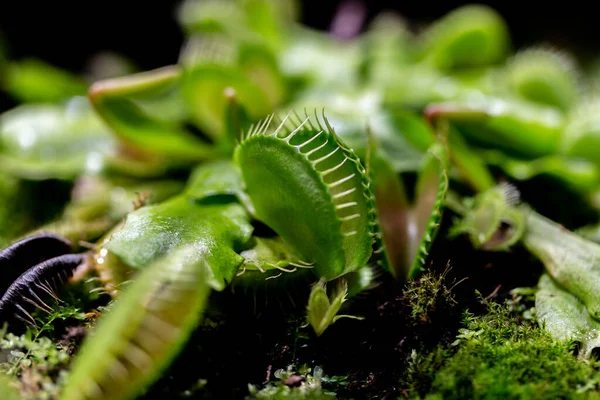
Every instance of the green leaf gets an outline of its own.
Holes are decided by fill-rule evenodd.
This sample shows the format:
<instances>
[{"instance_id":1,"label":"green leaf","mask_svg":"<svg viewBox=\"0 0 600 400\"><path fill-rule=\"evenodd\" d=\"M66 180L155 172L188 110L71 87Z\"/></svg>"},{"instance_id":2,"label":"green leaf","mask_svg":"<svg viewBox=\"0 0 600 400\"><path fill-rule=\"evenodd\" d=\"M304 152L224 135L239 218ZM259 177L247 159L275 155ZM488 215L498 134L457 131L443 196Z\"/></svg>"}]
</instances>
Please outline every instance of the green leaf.
<instances>
[{"instance_id":1,"label":"green leaf","mask_svg":"<svg viewBox=\"0 0 600 400\"><path fill-rule=\"evenodd\" d=\"M188 262L194 263L203 258L208 268L206 279L214 290L223 290L233 279L243 261L238 252L246 248L253 229L250 223L250 217L245 208L226 192L219 192L221 183L217 176L226 177L228 172L223 163L205 165L196 172L198 177L203 175L203 169L210 170L215 174L211 180L192 180L184 193L162 203L141 208L129 214L122 228L113 234L106 248L123 262L134 268L143 269L157 260L184 246L192 247L197 250ZM218 186L211 189L210 181ZM229 170L234 167L229 163Z\"/></svg>"},{"instance_id":2,"label":"green leaf","mask_svg":"<svg viewBox=\"0 0 600 400\"><path fill-rule=\"evenodd\" d=\"M85 95L88 85L84 80L66 71L36 59L26 59L21 61L8 64L3 73L2 85L4 90L20 102L35 103L42 102L51 103L64 100L71 97Z\"/></svg>"},{"instance_id":3,"label":"green leaf","mask_svg":"<svg viewBox=\"0 0 600 400\"><path fill-rule=\"evenodd\" d=\"M274 54L260 44L246 43L242 43L239 48L238 59L239 68L251 81L259 87L265 95L272 109L280 105L285 98L287 89L282 75L279 70L278 62Z\"/></svg>"},{"instance_id":4,"label":"green leaf","mask_svg":"<svg viewBox=\"0 0 600 400\"><path fill-rule=\"evenodd\" d=\"M192 245L181 248L166 257L148 265L127 288L110 311L101 316L92 335L86 339L74 364L65 388L60 398L66 400L94 397L100 399L130 399L141 393L159 376L181 349L197 325L205 308L210 290L206 277L207 268L204 257L197 257L198 248Z\"/></svg>"},{"instance_id":5,"label":"green leaf","mask_svg":"<svg viewBox=\"0 0 600 400\"><path fill-rule=\"evenodd\" d=\"M556 153L559 147L559 141L564 127L565 119L562 113L554 108L512 99L508 100L503 98L479 96L473 100L456 100L447 102L430 104L425 112L429 120L446 119L454 125L472 142L483 147L494 147L513 155L525 158L533 158Z\"/></svg>"},{"instance_id":6,"label":"green leaf","mask_svg":"<svg viewBox=\"0 0 600 400\"><path fill-rule=\"evenodd\" d=\"M257 120L268 114L272 109L273 105L261 87L236 67L216 64L205 63L196 65L186 69L182 78L182 89L184 97L191 110L193 110L192 117L196 124L210 137L216 141L223 136L225 129L225 118L227 111L227 104L226 91L232 88L236 93L239 104L243 105L252 120Z\"/></svg>"},{"instance_id":7,"label":"green leaf","mask_svg":"<svg viewBox=\"0 0 600 400\"><path fill-rule=\"evenodd\" d=\"M492 188L495 184L494 178L486 166L486 161L490 162L479 154L482 153L472 150L457 130L450 127L447 137L449 152L452 163L458 170L461 178L467 181L472 188L478 192L483 192Z\"/></svg>"},{"instance_id":8,"label":"green leaf","mask_svg":"<svg viewBox=\"0 0 600 400\"><path fill-rule=\"evenodd\" d=\"M567 54L554 50L539 48L531 48L518 53L508 62L504 71L507 84L510 90L527 100L546 105L556 107L562 110L568 110L576 103L579 92L577 74L574 61Z\"/></svg>"},{"instance_id":9,"label":"green leaf","mask_svg":"<svg viewBox=\"0 0 600 400\"><path fill-rule=\"evenodd\" d=\"M244 106L239 103L235 89L230 88L225 90L225 95L227 102L225 116L225 125L223 138L220 143L223 149L223 154L233 154L236 145L242 138L243 132L249 129L251 125L251 120Z\"/></svg>"},{"instance_id":10,"label":"green leaf","mask_svg":"<svg viewBox=\"0 0 600 400\"><path fill-rule=\"evenodd\" d=\"M397 73L400 68L412 61L414 56L413 39L406 23L401 17L391 13L382 12L375 17L368 30L362 37L366 53L364 57L364 65L365 73L369 82L378 87L384 87L389 82L389 78Z\"/></svg>"},{"instance_id":11,"label":"green leaf","mask_svg":"<svg viewBox=\"0 0 600 400\"><path fill-rule=\"evenodd\" d=\"M183 128L184 121L187 116L187 108L181 103L183 99L180 92L180 70L176 67L165 67L156 70L98 82L90 90L90 98L98 113L122 141L152 154L189 162L214 158L219 156L209 144L202 141Z\"/></svg>"},{"instance_id":12,"label":"green leaf","mask_svg":"<svg viewBox=\"0 0 600 400\"><path fill-rule=\"evenodd\" d=\"M359 42L353 41L332 41L328 33L302 29L296 29L291 36L287 45L278 55L281 71L287 77L315 87L337 91L341 88L356 88L360 81L359 71L362 61L362 49Z\"/></svg>"},{"instance_id":13,"label":"green leaf","mask_svg":"<svg viewBox=\"0 0 600 400\"><path fill-rule=\"evenodd\" d=\"M575 341L580 343L578 354L579 359L587 359L591 357L592 351L600 346L600 321L591 317L585 305L575 296L561 288L547 273L541 276L535 298L535 307L540 325L557 341Z\"/></svg>"},{"instance_id":14,"label":"green leaf","mask_svg":"<svg viewBox=\"0 0 600 400\"><path fill-rule=\"evenodd\" d=\"M589 100L583 101L569 113L559 147L558 152L570 157L588 160L600 167L600 161L598 155L598 149L600 149L600 131L599 127L600 117L600 100L593 98Z\"/></svg>"},{"instance_id":15,"label":"green leaf","mask_svg":"<svg viewBox=\"0 0 600 400\"><path fill-rule=\"evenodd\" d=\"M456 9L434 23L422 38L422 50L427 61L441 69L448 69L479 66L486 66L498 63L506 57L510 47L510 40L506 23L498 13L490 7L479 5L468 5Z\"/></svg>"},{"instance_id":16,"label":"green leaf","mask_svg":"<svg viewBox=\"0 0 600 400\"><path fill-rule=\"evenodd\" d=\"M27 179L40 180L55 178L70 180L83 173L96 174L103 170L105 156L114 150L115 143L107 129L94 114L85 98L73 98L63 105L24 105L0 115L0 162L4 172Z\"/></svg>"},{"instance_id":17,"label":"green leaf","mask_svg":"<svg viewBox=\"0 0 600 400\"><path fill-rule=\"evenodd\" d=\"M409 217L408 228L409 235L408 254L408 259L412 261L408 277L413 279L422 271L431 246L439 229L449 183L447 172L447 165L448 161L447 150L441 143L436 143L432 147L418 176L414 206Z\"/></svg>"},{"instance_id":18,"label":"green leaf","mask_svg":"<svg viewBox=\"0 0 600 400\"><path fill-rule=\"evenodd\" d=\"M600 273L600 245L587 240L528 208L521 208L526 216L527 225L523 240L525 247L543 263L549 275L562 287L582 301L593 318L600 319L600 281L597 277Z\"/></svg>"},{"instance_id":19,"label":"green leaf","mask_svg":"<svg viewBox=\"0 0 600 400\"><path fill-rule=\"evenodd\" d=\"M298 5L296 0L188 0L183 2L178 11L178 19L180 23L189 34L196 33L218 33L225 34L235 40L250 40L256 42L269 49L278 49L282 48L289 25L296 19Z\"/></svg>"},{"instance_id":20,"label":"green leaf","mask_svg":"<svg viewBox=\"0 0 600 400\"><path fill-rule=\"evenodd\" d=\"M574 232L576 233L584 238L600 244L600 224L597 224L593 225L589 225L578 229Z\"/></svg>"},{"instance_id":21,"label":"green leaf","mask_svg":"<svg viewBox=\"0 0 600 400\"><path fill-rule=\"evenodd\" d=\"M60 218L39 228L44 231L54 232L75 242L79 240L91 241L98 238L121 220L136 207L158 203L180 192L183 188L183 183L176 181L160 180L156 181L114 180L103 178L84 177L77 181L70 201Z\"/></svg>"},{"instance_id":22,"label":"green leaf","mask_svg":"<svg viewBox=\"0 0 600 400\"><path fill-rule=\"evenodd\" d=\"M239 6L239 2L232 0L188 0L182 3L178 11L178 18L179 22L187 32L202 32L206 33L235 31L236 27L244 30L245 20L244 10Z\"/></svg>"},{"instance_id":23,"label":"green leaf","mask_svg":"<svg viewBox=\"0 0 600 400\"><path fill-rule=\"evenodd\" d=\"M540 175L546 175L561 182L580 193L588 193L600 186L600 171L596 163L582 159L572 158L560 155L553 155L542 157L532 160L521 160L508 156L501 152L493 150L484 150L479 153L488 164L501 168L503 171L514 179L521 181L526 181Z\"/></svg>"}]
</instances>

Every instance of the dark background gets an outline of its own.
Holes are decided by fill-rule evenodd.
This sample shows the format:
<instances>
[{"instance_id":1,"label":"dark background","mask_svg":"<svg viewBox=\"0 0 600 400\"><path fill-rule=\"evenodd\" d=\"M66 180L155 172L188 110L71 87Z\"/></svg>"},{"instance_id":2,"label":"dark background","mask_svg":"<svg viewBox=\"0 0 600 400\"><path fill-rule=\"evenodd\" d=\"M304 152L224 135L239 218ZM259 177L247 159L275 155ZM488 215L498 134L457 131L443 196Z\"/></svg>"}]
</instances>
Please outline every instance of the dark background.
<instances>
[{"instance_id":1,"label":"dark background","mask_svg":"<svg viewBox=\"0 0 600 400\"><path fill-rule=\"evenodd\" d=\"M61 67L76 71L81 70L92 55L102 50L111 50L127 55L142 69L150 69L176 62L183 37L175 18L175 10L180 1L166 0L151 1L135 0L74 1L68 0L44 1L0 0L0 31L4 32L5 41L8 45L10 57L14 59L31 56L38 57ZM494 1L486 3L501 13L508 22L515 46L519 47L532 44L547 43L571 50L583 58L600 50L600 42L597 31L598 15L592 4L586 6L575 3L544 2L542 6L528 6L523 2ZM450 10L466 3L458 1L445 1L441 4L425 1L412 2L406 1L389 2L374 0L367 0L370 18L384 8L396 10L417 26L442 16ZM325 0L309 0L303 2L303 22L319 29L327 29L339 1Z\"/></svg>"}]
</instances>

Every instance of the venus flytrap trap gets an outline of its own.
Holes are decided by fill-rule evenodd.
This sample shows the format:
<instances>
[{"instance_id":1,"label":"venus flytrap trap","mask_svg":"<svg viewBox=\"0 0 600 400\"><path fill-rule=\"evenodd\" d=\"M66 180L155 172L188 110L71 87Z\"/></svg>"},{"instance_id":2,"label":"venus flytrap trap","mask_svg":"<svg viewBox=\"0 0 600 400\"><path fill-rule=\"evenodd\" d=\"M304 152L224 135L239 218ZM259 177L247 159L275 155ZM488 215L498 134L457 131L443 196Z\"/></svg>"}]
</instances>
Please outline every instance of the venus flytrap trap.
<instances>
[{"instance_id":1,"label":"venus flytrap trap","mask_svg":"<svg viewBox=\"0 0 600 400\"><path fill-rule=\"evenodd\" d=\"M519 195L515 188L505 183L484 192L474 198L465 200L464 204L465 210L461 211L466 215L453 227L452 234L456 235L464 233L468 234L471 242L475 248L498 251L506 250L522 238L526 227L525 219L522 213L512 208L519 202Z\"/></svg>"},{"instance_id":2,"label":"venus flytrap trap","mask_svg":"<svg viewBox=\"0 0 600 400\"><path fill-rule=\"evenodd\" d=\"M518 96L530 101L555 107L562 110L567 111L576 104L580 89L580 80L575 63L568 54L551 49L539 48L531 48L519 52L507 62L504 78L507 82L508 90Z\"/></svg>"},{"instance_id":3,"label":"venus flytrap trap","mask_svg":"<svg viewBox=\"0 0 600 400\"><path fill-rule=\"evenodd\" d=\"M343 304L347 299L348 291L348 284L343 278L339 280L335 289L329 297L327 292L325 279L322 279L313 286L308 300L307 315L308 322L314 330L317 336L321 336L327 328L341 318L346 318L361 319L361 317L349 315L337 315Z\"/></svg>"},{"instance_id":4,"label":"venus flytrap trap","mask_svg":"<svg viewBox=\"0 0 600 400\"><path fill-rule=\"evenodd\" d=\"M306 259L316 264L316 272L320 275L331 279L363 267L371 255L377 221L373 197L365 170L357 156L338 138L326 119L322 123L316 115L314 125L309 116L302 119L296 115L288 114L275 129L270 127L271 117L259 124L244 137L235 154L236 163L241 167L245 188L252 202L257 217L271 227L287 241L294 244Z\"/></svg>"},{"instance_id":5,"label":"venus flytrap trap","mask_svg":"<svg viewBox=\"0 0 600 400\"><path fill-rule=\"evenodd\" d=\"M450 70L458 68L486 66L498 63L505 59L509 50L509 40L507 27L501 16L492 9L485 6L469 6L460 8L448 14L442 19L430 27L423 37L422 44L422 51L425 59L436 67L443 70ZM470 51L475 47L480 51L476 56Z\"/></svg>"},{"instance_id":6,"label":"venus flytrap trap","mask_svg":"<svg viewBox=\"0 0 600 400\"><path fill-rule=\"evenodd\" d=\"M210 290L205 277L204 259L194 258L194 247L183 247L167 259L159 260L144 271L128 289L118 304L99 323L92 340L87 341L82 348L82 357L78 358L61 397L65 399L88 399L92 398L121 399L132 398L143 390L169 362L183 344L197 323L204 308Z\"/></svg>"}]
</instances>

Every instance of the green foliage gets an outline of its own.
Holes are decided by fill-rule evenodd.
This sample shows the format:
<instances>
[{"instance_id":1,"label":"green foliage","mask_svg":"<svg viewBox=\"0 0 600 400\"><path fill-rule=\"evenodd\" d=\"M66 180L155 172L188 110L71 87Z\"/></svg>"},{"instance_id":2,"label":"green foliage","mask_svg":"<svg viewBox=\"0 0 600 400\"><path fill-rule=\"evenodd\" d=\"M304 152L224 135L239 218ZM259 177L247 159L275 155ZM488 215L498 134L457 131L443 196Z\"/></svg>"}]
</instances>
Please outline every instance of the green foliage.
<instances>
[{"instance_id":1,"label":"green foliage","mask_svg":"<svg viewBox=\"0 0 600 400\"><path fill-rule=\"evenodd\" d=\"M487 303L488 313L478 318L466 312L464 319L465 328L461 330L453 346L446 348L440 347L428 354L413 354L409 372L409 380L413 397L422 396L429 399L498 398L520 399L569 398L600 398L598 394L600 375L596 361L581 363L573 355L569 343L555 341L533 321L517 321L508 306L495 303Z\"/></svg>"},{"instance_id":2,"label":"green foliage","mask_svg":"<svg viewBox=\"0 0 600 400\"><path fill-rule=\"evenodd\" d=\"M597 151L600 140L600 131L598 128L600 99L593 97L580 101L568 115L560 145L560 153L575 158L582 158L590 161L596 164L596 166L600 165L597 155Z\"/></svg>"},{"instance_id":3,"label":"green foliage","mask_svg":"<svg viewBox=\"0 0 600 400\"><path fill-rule=\"evenodd\" d=\"M105 126L93 112L87 100L82 97L75 97L61 104L29 104L20 106L0 115L0 161L4 172L20 178L35 180L62 179L70 180L84 173L96 174L103 169L105 156L113 150L114 142Z\"/></svg>"},{"instance_id":4,"label":"green foliage","mask_svg":"<svg viewBox=\"0 0 600 400\"><path fill-rule=\"evenodd\" d=\"M591 317L583 303L575 296L564 290L548 275L544 274L539 281L535 302L535 307L541 326L555 339L561 341L573 341L579 344L578 355L582 359L590 358L593 351L600 347L600 342L598 336L600 329L600 322Z\"/></svg>"},{"instance_id":5,"label":"green foliage","mask_svg":"<svg viewBox=\"0 0 600 400\"><path fill-rule=\"evenodd\" d=\"M181 102L181 71L179 67L173 66L99 82L90 87L89 97L98 114L122 141L151 154L172 158L180 162L193 162L215 157L210 146L183 128L183 121L187 116L187 109Z\"/></svg>"},{"instance_id":6,"label":"green foliage","mask_svg":"<svg viewBox=\"0 0 600 400\"><path fill-rule=\"evenodd\" d=\"M600 267L600 245L584 238L566 229L561 225L556 223L528 208L522 206L521 210L526 214L527 227L523 240L525 247L543 263L549 275L563 288L583 302L591 316L596 319L600 318L600 299L598 295L600 288L600 283L597 278Z\"/></svg>"},{"instance_id":7,"label":"green foliage","mask_svg":"<svg viewBox=\"0 0 600 400\"><path fill-rule=\"evenodd\" d=\"M21 102L38 103L47 103L60 101L70 97L84 95L87 89L87 84L82 78L74 76L67 71L61 69L37 59L26 59L19 62L8 63L5 70L2 83L2 88L8 93Z\"/></svg>"}]
</instances>

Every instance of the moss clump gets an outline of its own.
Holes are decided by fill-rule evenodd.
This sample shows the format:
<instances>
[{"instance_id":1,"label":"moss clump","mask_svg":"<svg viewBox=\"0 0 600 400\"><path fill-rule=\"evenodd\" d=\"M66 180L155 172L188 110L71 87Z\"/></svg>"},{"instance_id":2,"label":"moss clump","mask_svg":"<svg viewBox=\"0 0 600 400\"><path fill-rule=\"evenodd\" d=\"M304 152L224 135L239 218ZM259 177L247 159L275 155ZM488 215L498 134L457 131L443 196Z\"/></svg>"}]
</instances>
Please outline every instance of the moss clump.
<instances>
[{"instance_id":1,"label":"moss clump","mask_svg":"<svg viewBox=\"0 0 600 400\"><path fill-rule=\"evenodd\" d=\"M449 267L443 273L439 274L432 272L425 274L418 280L409 282L404 292L404 296L408 301L411 308L411 317L413 325L417 325L430 322L432 316L441 312L446 313L450 311L457 303L451 291L447 284L446 279Z\"/></svg>"},{"instance_id":2,"label":"moss clump","mask_svg":"<svg viewBox=\"0 0 600 400\"><path fill-rule=\"evenodd\" d=\"M569 343L556 342L543 330L539 328L535 320L516 320L509 304L488 303L488 314L478 317L466 313L464 319L465 328L460 330L456 340L451 346L439 347L425 355L413 354L408 380L411 396L435 399L493 398L516 399L545 398L600 398L599 386L600 378L599 363L594 360L587 362L577 361L573 354L573 346Z\"/></svg>"}]
</instances>

